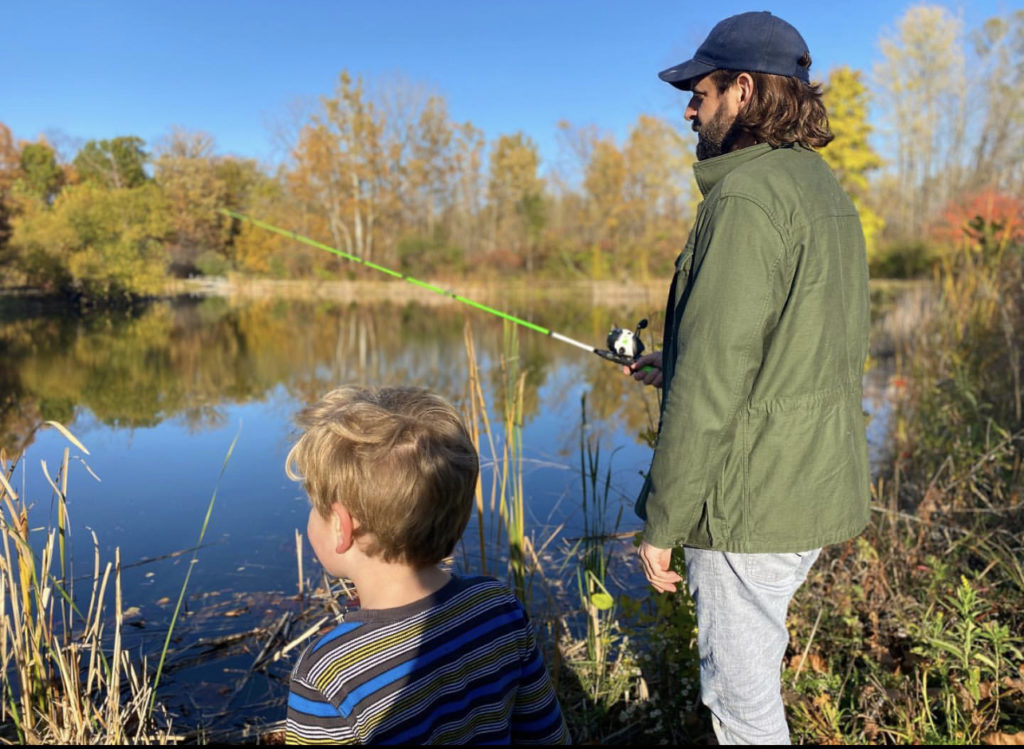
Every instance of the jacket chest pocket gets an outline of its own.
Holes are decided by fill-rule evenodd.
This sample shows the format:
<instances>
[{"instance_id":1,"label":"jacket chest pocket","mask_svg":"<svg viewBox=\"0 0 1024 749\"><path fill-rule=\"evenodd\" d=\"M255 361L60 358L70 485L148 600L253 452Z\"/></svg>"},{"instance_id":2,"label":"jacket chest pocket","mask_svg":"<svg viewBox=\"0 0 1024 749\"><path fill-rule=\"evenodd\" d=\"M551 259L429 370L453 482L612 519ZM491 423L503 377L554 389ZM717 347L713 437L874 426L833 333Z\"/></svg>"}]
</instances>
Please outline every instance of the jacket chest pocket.
<instances>
[{"instance_id":1,"label":"jacket chest pocket","mask_svg":"<svg viewBox=\"0 0 1024 749\"><path fill-rule=\"evenodd\" d=\"M675 276L673 280L674 299L672 299L673 307L678 308L680 302L689 284L693 262L695 241L694 236L694 231L691 230L688 240L683 250L676 259L675 266Z\"/></svg>"}]
</instances>

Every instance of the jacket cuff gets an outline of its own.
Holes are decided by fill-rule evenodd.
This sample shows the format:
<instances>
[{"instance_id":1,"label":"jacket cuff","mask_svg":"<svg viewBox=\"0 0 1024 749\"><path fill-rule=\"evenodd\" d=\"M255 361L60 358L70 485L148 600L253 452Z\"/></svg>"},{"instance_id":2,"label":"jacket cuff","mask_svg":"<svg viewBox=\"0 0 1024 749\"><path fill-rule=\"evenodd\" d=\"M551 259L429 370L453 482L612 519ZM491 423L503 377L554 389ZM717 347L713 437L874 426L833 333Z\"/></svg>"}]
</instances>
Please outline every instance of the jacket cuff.
<instances>
[{"instance_id":1,"label":"jacket cuff","mask_svg":"<svg viewBox=\"0 0 1024 749\"><path fill-rule=\"evenodd\" d=\"M657 548L664 549L671 549L677 547L677 539L670 533L665 533L654 527L649 522L644 524L643 535L643 541Z\"/></svg>"}]
</instances>

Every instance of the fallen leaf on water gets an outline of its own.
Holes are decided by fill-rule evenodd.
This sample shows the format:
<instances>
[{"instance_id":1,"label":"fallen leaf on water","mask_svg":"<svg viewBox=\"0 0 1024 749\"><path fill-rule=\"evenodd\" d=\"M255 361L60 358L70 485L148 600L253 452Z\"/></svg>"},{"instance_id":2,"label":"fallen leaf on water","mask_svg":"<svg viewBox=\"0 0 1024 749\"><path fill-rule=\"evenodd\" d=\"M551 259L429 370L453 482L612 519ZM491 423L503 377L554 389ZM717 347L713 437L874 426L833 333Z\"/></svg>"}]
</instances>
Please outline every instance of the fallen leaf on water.
<instances>
[{"instance_id":1,"label":"fallen leaf on water","mask_svg":"<svg viewBox=\"0 0 1024 749\"><path fill-rule=\"evenodd\" d=\"M1011 734L1000 732L990 734L982 738L982 743L990 745L1024 746L1024 731L1015 734Z\"/></svg>"},{"instance_id":2,"label":"fallen leaf on water","mask_svg":"<svg viewBox=\"0 0 1024 749\"><path fill-rule=\"evenodd\" d=\"M158 605L164 605L169 604L171 600L170 598L165 596L156 601L157 606Z\"/></svg>"},{"instance_id":3,"label":"fallen leaf on water","mask_svg":"<svg viewBox=\"0 0 1024 749\"><path fill-rule=\"evenodd\" d=\"M135 605L123 610L122 614L124 618L136 617L141 616L141 609Z\"/></svg>"},{"instance_id":4,"label":"fallen leaf on water","mask_svg":"<svg viewBox=\"0 0 1024 749\"><path fill-rule=\"evenodd\" d=\"M243 615L249 611L249 606L243 606L243 607L226 611L223 616L230 617L235 617Z\"/></svg>"},{"instance_id":5,"label":"fallen leaf on water","mask_svg":"<svg viewBox=\"0 0 1024 749\"><path fill-rule=\"evenodd\" d=\"M151 578L155 576L155 573L153 572L147 572L145 575L146 578Z\"/></svg>"}]
</instances>

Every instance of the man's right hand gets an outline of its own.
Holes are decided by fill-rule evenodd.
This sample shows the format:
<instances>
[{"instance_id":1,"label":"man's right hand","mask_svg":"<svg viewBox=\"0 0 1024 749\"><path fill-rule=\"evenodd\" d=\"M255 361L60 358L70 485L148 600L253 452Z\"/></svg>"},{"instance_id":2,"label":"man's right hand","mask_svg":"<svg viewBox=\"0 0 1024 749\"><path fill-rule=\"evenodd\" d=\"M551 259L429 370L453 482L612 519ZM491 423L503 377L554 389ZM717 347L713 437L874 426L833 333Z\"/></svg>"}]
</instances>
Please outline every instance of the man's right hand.
<instances>
[{"instance_id":1,"label":"man's right hand","mask_svg":"<svg viewBox=\"0 0 1024 749\"><path fill-rule=\"evenodd\" d=\"M645 574L651 585L659 592L676 592L678 583L683 583L683 578L671 568L672 549L665 549L654 547L645 541L640 544L638 552Z\"/></svg>"},{"instance_id":2,"label":"man's right hand","mask_svg":"<svg viewBox=\"0 0 1024 749\"><path fill-rule=\"evenodd\" d=\"M662 351L657 351L641 356L637 361L625 366L623 370L624 374L631 375L636 380L644 384L659 388L662 386L663 377L662 368Z\"/></svg>"}]
</instances>

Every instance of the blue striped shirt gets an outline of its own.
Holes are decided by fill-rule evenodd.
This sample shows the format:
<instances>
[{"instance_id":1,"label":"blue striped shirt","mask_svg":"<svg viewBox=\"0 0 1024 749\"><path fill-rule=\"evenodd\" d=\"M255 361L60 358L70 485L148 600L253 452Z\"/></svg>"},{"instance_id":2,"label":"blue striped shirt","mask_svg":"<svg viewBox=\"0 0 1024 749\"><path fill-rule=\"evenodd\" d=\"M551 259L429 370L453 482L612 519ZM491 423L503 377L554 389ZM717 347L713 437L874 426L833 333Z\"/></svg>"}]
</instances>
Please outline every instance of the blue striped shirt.
<instances>
[{"instance_id":1,"label":"blue striped shirt","mask_svg":"<svg viewBox=\"0 0 1024 749\"><path fill-rule=\"evenodd\" d=\"M343 622L304 650L292 673L288 706L286 742L290 743L435 744L507 744L512 743L567 744L570 740L554 690L540 655L528 617L518 600L498 581L483 577L465 578L454 576L439 592L404 607L382 610L360 610L346 614Z\"/></svg>"}]
</instances>

